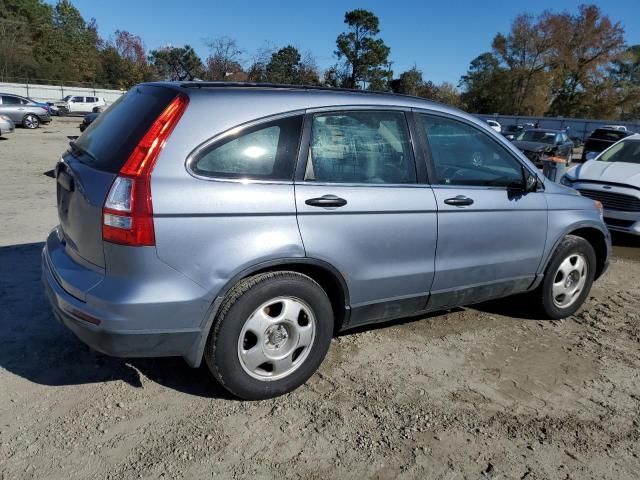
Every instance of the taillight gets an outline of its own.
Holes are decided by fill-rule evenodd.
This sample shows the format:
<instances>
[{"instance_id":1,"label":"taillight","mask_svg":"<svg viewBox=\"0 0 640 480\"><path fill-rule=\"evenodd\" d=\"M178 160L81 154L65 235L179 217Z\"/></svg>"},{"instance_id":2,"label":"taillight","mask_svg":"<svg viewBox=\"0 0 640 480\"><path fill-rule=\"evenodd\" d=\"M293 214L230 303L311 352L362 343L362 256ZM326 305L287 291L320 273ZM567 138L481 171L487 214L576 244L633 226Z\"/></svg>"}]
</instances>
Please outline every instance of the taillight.
<instances>
[{"instance_id":1,"label":"taillight","mask_svg":"<svg viewBox=\"0 0 640 480\"><path fill-rule=\"evenodd\" d=\"M111 186L102 211L103 220L102 225L103 241L133 246L155 246L155 236L153 222L153 212L150 185L150 178L153 167L165 143L189 103L187 95L179 94L165 109L155 121L133 151Z\"/></svg>"}]
</instances>

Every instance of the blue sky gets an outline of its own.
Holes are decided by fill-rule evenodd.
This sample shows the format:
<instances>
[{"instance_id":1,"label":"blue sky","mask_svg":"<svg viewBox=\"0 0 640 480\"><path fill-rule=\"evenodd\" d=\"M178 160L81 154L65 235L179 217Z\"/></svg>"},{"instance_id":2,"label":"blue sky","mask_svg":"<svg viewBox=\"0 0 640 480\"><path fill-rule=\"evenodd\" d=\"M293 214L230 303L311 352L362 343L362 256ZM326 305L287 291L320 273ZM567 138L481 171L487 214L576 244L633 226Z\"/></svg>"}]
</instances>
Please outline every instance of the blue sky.
<instances>
[{"instance_id":1,"label":"blue sky","mask_svg":"<svg viewBox=\"0 0 640 480\"><path fill-rule=\"evenodd\" d=\"M579 4L589 2L568 0L461 0L437 1L429 0L359 1L266 1L244 0L240 1L192 0L185 2L157 0L71 0L86 19L96 18L101 36L108 38L116 29L124 29L141 36L149 50L167 44L180 45L191 44L204 59L207 53L205 39L225 35L235 38L248 56L268 41L279 47L290 43L302 50L310 50L315 56L320 67L325 68L334 63L335 38L344 28L343 20L346 9L363 8L373 11L380 19L382 37L391 48L391 58L396 74L416 64L424 73L425 78L438 82L447 81L457 84L473 58L489 49L494 33L508 31L512 20L518 13L527 12L537 14L546 9L575 12ZM602 0L590 2L596 4L614 20L624 24L628 44L640 43L639 0Z\"/></svg>"}]
</instances>

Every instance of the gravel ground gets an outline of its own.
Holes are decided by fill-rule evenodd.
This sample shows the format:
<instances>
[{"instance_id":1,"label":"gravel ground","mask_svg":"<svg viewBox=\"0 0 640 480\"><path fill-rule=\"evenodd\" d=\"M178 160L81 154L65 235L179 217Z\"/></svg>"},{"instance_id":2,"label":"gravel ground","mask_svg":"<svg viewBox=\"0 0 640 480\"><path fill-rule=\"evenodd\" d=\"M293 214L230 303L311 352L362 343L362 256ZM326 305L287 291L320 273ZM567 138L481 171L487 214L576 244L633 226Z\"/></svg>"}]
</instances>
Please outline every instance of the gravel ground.
<instances>
[{"instance_id":1,"label":"gravel ground","mask_svg":"<svg viewBox=\"0 0 640 480\"><path fill-rule=\"evenodd\" d=\"M78 119L64 118L36 131L18 130L0 143L0 462L0 479L261 478L394 478L637 479L640 468L640 240L619 237L610 271L596 284L585 307L570 319L554 322L540 321L527 298L517 297L349 333L336 338L319 372L304 387L285 397L259 402L241 402L229 397L210 377L205 368L192 370L180 359L119 360L93 353L53 320L40 285L39 255L45 235L56 222L54 181L42 173L51 170L70 135L77 135Z\"/></svg>"}]
</instances>

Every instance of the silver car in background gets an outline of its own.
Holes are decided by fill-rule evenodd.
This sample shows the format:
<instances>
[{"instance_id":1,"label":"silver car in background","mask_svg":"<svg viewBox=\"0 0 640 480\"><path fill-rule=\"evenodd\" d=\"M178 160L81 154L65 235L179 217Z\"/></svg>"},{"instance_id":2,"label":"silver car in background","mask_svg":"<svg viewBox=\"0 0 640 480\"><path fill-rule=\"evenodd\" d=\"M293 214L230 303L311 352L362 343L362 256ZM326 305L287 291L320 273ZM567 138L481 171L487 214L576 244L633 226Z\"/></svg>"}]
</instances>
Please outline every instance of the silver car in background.
<instances>
[{"instance_id":1,"label":"silver car in background","mask_svg":"<svg viewBox=\"0 0 640 480\"><path fill-rule=\"evenodd\" d=\"M2 136L9 133L13 133L15 128L15 126L12 120L8 116L0 114L0 136Z\"/></svg>"},{"instance_id":2,"label":"silver car in background","mask_svg":"<svg viewBox=\"0 0 640 480\"><path fill-rule=\"evenodd\" d=\"M10 94L4 94L0 93L0 115L4 115L10 118L16 125L20 125L25 128L32 129L38 128L42 124L47 124L52 120L48 110L25 98Z\"/></svg>"},{"instance_id":3,"label":"silver car in background","mask_svg":"<svg viewBox=\"0 0 640 480\"><path fill-rule=\"evenodd\" d=\"M604 208L604 220L609 229L640 236L640 134L634 134L617 142L601 153L595 158L575 167L567 172L561 179L561 183L576 189L584 196L600 201Z\"/></svg>"},{"instance_id":4,"label":"silver car in background","mask_svg":"<svg viewBox=\"0 0 640 480\"><path fill-rule=\"evenodd\" d=\"M94 120L56 165L59 226L50 233L42 255L43 281L56 317L93 349L115 356L182 356L194 368L204 361L220 384L239 397L256 400L286 393L303 384L320 366L334 332L529 291L547 318L563 318L576 312L609 262L610 240L598 203L543 178L519 150L485 123L457 109L409 96L291 86L191 82L139 84Z\"/></svg>"}]
</instances>

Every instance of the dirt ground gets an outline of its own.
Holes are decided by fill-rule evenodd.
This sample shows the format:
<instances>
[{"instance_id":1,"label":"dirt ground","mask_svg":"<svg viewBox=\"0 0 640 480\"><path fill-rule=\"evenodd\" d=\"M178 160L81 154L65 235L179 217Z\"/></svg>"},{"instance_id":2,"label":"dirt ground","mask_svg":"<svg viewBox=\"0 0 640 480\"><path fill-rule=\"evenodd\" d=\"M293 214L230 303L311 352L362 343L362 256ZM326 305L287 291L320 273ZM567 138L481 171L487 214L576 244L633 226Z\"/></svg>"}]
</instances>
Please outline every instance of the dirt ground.
<instances>
[{"instance_id":1,"label":"dirt ground","mask_svg":"<svg viewBox=\"0 0 640 480\"><path fill-rule=\"evenodd\" d=\"M584 309L565 321L540 321L528 299L519 297L348 333L336 338L319 372L304 386L290 395L268 401L242 402L229 397L210 377L205 368L192 370L180 359L120 360L93 353L53 319L41 289L39 257L44 237L56 221L54 180L43 173L52 169L70 135L77 135L78 119L54 119L53 124L35 131L18 130L0 143L0 479L271 478L325 479L329 478L540 479L638 479L640 466L640 240L616 236L615 257L608 273L596 284Z\"/></svg>"}]
</instances>

